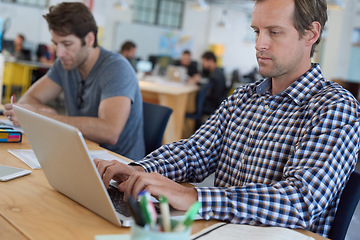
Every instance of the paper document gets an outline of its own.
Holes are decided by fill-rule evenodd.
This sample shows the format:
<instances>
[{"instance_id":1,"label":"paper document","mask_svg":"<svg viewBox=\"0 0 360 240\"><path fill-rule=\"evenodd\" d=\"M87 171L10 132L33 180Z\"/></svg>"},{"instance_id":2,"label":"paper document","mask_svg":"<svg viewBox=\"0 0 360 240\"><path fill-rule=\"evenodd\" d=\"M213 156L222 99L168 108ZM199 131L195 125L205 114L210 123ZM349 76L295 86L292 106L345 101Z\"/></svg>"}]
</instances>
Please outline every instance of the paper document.
<instances>
[{"instance_id":1,"label":"paper document","mask_svg":"<svg viewBox=\"0 0 360 240\"><path fill-rule=\"evenodd\" d=\"M131 240L131 238L130 234L115 234L113 235L97 235L95 236L95 240Z\"/></svg>"},{"instance_id":2,"label":"paper document","mask_svg":"<svg viewBox=\"0 0 360 240\"><path fill-rule=\"evenodd\" d=\"M0 120L0 126L4 127L8 127L12 128L16 131L18 131L24 133L23 129L20 127L18 127L14 125L13 124L10 120Z\"/></svg>"},{"instance_id":3,"label":"paper document","mask_svg":"<svg viewBox=\"0 0 360 240\"><path fill-rule=\"evenodd\" d=\"M8 151L15 156L25 163L30 167L33 169L40 169L41 167L32 149L9 149ZM127 162L111 154L106 150L91 150L89 151L90 155L90 158L93 159L97 158L107 160L116 160L123 163L127 164Z\"/></svg>"},{"instance_id":4,"label":"paper document","mask_svg":"<svg viewBox=\"0 0 360 240\"><path fill-rule=\"evenodd\" d=\"M259 240L314 240L313 238L300 233L290 229L277 227L263 227L246 225L236 224L218 223L204 229L198 233L191 236L191 240L217 240L219 239L234 240L244 239Z\"/></svg>"}]
</instances>

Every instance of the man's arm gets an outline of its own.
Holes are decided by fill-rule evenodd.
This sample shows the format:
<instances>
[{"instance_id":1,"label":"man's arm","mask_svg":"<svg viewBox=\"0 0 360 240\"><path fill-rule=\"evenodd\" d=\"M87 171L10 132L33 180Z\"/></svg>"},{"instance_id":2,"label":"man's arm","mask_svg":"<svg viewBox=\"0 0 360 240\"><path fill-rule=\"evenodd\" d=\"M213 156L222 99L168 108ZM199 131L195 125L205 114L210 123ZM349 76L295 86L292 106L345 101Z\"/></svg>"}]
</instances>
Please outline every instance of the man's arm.
<instances>
[{"instance_id":1,"label":"man's arm","mask_svg":"<svg viewBox=\"0 0 360 240\"><path fill-rule=\"evenodd\" d=\"M28 109L32 111L40 112L45 112L53 114L57 114L56 110L53 109L45 104L49 102L57 97L61 93L62 88L45 75L32 85L26 93L21 97L17 103L20 106ZM5 108L4 115L8 117L12 121L14 125L19 126L19 122L14 113L12 108L12 104L5 104Z\"/></svg>"},{"instance_id":2,"label":"man's arm","mask_svg":"<svg viewBox=\"0 0 360 240\"><path fill-rule=\"evenodd\" d=\"M48 113L46 112L39 112L42 114L50 117L65 123L69 124L78 128L86 138L97 143L102 144L106 144L113 145L117 142L120 135L126 123L130 113L131 107L131 101L129 98L121 96L117 96L102 100L100 103L98 113L98 118L94 117L71 117Z\"/></svg>"},{"instance_id":3,"label":"man's arm","mask_svg":"<svg viewBox=\"0 0 360 240\"><path fill-rule=\"evenodd\" d=\"M45 105L45 104L54 99L59 95L62 89L61 87L46 76L44 76L35 83L24 95L18 102L18 105L33 111L71 125L77 127L87 139L100 144L107 144L112 145L116 143L127 121L131 107L131 101L128 97L119 96L107 98L100 102L98 113L98 118L92 117L74 117L58 115L55 110ZM6 104L4 114L11 117L11 119L15 125L19 125L18 121L14 115L11 104Z\"/></svg>"},{"instance_id":4,"label":"man's arm","mask_svg":"<svg viewBox=\"0 0 360 240\"><path fill-rule=\"evenodd\" d=\"M44 76L34 83L24 95L19 99L18 103L21 104L26 104L30 105L37 110L49 111L55 113L56 113L56 111L45 104L55 99L61 92L62 90L61 86L58 85L45 75Z\"/></svg>"}]
</instances>

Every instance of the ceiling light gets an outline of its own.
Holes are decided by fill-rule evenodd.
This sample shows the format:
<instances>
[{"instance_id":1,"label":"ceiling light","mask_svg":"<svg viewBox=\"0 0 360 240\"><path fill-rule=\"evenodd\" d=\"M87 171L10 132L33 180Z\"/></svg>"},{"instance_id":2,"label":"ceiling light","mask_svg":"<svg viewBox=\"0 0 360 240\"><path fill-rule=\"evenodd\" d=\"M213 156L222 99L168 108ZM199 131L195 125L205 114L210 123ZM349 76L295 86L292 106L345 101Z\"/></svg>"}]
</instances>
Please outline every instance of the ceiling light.
<instances>
[{"instance_id":1,"label":"ceiling light","mask_svg":"<svg viewBox=\"0 0 360 240\"><path fill-rule=\"evenodd\" d=\"M197 0L197 2L192 5L192 8L197 11L207 11L209 8L208 4L204 1L206 0Z\"/></svg>"},{"instance_id":2,"label":"ceiling light","mask_svg":"<svg viewBox=\"0 0 360 240\"><path fill-rule=\"evenodd\" d=\"M127 10L129 7L126 1L127 0L121 0L117 1L114 5L114 7L115 9L123 11L123 10Z\"/></svg>"}]
</instances>

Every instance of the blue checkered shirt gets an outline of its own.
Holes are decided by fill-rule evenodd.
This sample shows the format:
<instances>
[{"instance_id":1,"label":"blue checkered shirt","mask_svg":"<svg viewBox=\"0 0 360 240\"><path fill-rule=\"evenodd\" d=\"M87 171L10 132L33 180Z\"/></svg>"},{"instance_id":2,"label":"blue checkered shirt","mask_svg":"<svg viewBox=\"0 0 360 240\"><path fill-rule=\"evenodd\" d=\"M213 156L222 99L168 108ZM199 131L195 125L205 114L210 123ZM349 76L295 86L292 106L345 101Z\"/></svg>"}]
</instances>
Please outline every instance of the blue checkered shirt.
<instances>
[{"instance_id":1,"label":"blue checkered shirt","mask_svg":"<svg viewBox=\"0 0 360 240\"><path fill-rule=\"evenodd\" d=\"M337 84L324 79L318 64L314 64L310 70L279 94L271 96L271 79L266 79L238 88L194 135L187 139L163 146L149 155L143 161L137 162L149 172L155 171L175 181L200 182L215 171L215 187L197 187L198 199L202 204L200 215L206 219L213 218L234 223L267 226L275 226L306 229L327 237L336 211L340 194L356 164L359 145L359 104L350 93Z\"/></svg>"}]
</instances>

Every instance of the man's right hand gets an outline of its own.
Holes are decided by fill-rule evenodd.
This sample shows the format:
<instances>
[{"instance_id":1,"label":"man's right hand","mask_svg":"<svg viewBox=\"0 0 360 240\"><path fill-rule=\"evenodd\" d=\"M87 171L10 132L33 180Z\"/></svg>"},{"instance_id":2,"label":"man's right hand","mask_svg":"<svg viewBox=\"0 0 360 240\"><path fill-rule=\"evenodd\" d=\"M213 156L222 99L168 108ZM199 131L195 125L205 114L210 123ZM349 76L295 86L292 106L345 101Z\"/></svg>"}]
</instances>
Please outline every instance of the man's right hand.
<instances>
[{"instance_id":1,"label":"man's right hand","mask_svg":"<svg viewBox=\"0 0 360 240\"><path fill-rule=\"evenodd\" d=\"M95 164L100 175L101 176L106 188L110 187L109 186L110 180L113 179L118 182L121 183L127 180L132 173L136 171L140 171L145 172L145 171L142 167L138 166L131 166L120 162L115 160L110 161L98 159L94 159Z\"/></svg>"},{"instance_id":2,"label":"man's right hand","mask_svg":"<svg viewBox=\"0 0 360 240\"><path fill-rule=\"evenodd\" d=\"M15 114L13 110L13 104L11 103L7 103L9 104L5 104L4 107L5 109L3 113L10 121L12 121L15 126L20 126L20 124L18 120L15 115Z\"/></svg>"}]
</instances>

